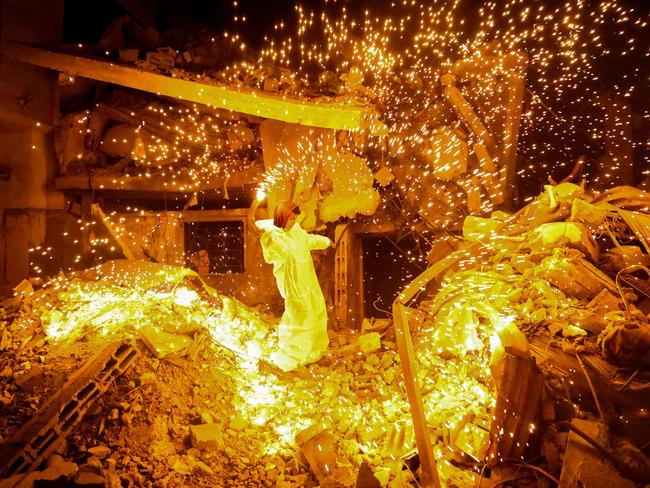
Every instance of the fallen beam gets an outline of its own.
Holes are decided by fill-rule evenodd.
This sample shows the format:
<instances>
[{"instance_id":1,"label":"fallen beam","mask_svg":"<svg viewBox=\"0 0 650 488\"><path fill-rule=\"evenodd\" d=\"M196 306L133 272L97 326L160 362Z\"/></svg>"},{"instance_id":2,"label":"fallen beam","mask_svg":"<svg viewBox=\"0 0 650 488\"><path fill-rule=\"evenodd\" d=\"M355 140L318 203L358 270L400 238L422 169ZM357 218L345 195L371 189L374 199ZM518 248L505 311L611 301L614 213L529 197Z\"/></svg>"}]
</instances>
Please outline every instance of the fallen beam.
<instances>
[{"instance_id":1,"label":"fallen beam","mask_svg":"<svg viewBox=\"0 0 650 488\"><path fill-rule=\"evenodd\" d=\"M494 138L483 123L480 118L471 105L465 98L457 87L453 85L449 78L445 78L444 83L448 83L443 90L443 94L455 110L459 117L470 130L476 135L492 154L497 154L497 145Z\"/></svg>"},{"instance_id":2,"label":"fallen beam","mask_svg":"<svg viewBox=\"0 0 650 488\"><path fill-rule=\"evenodd\" d=\"M509 209L512 205L513 191L516 181L517 146L523 106L525 88L524 77L528 59L524 52L505 56L503 61L505 74L504 84L506 95L506 116L503 135L501 159L501 188L503 192L503 199L505 204Z\"/></svg>"},{"instance_id":3,"label":"fallen beam","mask_svg":"<svg viewBox=\"0 0 650 488\"><path fill-rule=\"evenodd\" d=\"M95 217L99 218L102 222L110 234L117 243L127 260L134 260L136 259L131 250L121 237L118 234L115 228L98 204L93 203L91 206L91 214Z\"/></svg>"},{"instance_id":4,"label":"fallen beam","mask_svg":"<svg viewBox=\"0 0 650 488\"><path fill-rule=\"evenodd\" d=\"M128 370L134 363L139 353L131 343L124 341L114 343L92 358L69 379L65 384L37 413L34 417L8 439L0 445L0 477L9 477L14 475L27 474L35 469L55 451L73 429L82 419L90 406L114 384L115 379Z\"/></svg>"},{"instance_id":5,"label":"fallen beam","mask_svg":"<svg viewBox=\"0 0 650 488\"><path fill-rule=\"evenodd\" d=\"M422 470L422 477L420 486L424 488L440 488L441 485L434 456L420 389L417 380L417 368L406 308L398 298L393 304L392 309L394 326L401 363L404 376L404 381L411 410L411 414L419 457Z\"/></svg>"},{"instance_id":6,"label":"fallen beam","mask_svg":"<svg viewBox=\"0 0 650 488\"><path fill-rule=\"evenodd\" d=\"M186 100L214 107L286 122L310 126L352 131L361 129L364 119L365 109L359 106L338 104L332 102L322 103L308 102L275 95L248 88L235 88L181 79L108 62L43 49L23 44L8 42L3 47L4 56L26 63L66 73L70 76L78 76L132 88L178 99Z\"/></svg>"}]
</instances>

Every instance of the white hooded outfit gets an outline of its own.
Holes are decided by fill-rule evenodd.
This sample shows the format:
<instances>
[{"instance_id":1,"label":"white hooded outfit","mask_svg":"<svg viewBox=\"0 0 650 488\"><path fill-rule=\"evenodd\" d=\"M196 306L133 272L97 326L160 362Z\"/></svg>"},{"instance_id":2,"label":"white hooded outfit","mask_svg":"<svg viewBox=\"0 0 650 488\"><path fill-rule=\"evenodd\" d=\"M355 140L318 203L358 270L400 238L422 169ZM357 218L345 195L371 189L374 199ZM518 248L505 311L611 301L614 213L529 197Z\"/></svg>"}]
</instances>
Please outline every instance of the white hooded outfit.
<instances>
[{"instance_id":1,"label":"white hooded outfit","mask_svg":"<svg viewBox=\"0 0 650 488\"><path fill-rule=\"evenodd\" d=\"M329 341L327 333L327 313L324 298L315 271L310 251L327 249L331 244L330 238L308 233L296 222L289 231L269 224L260 226L266 230L260 238L265 261L272 265L278 288L285 302L285 311L278 326L279 350L272 353L271 360L284 371L290 371L301 365L317 361L327 348Z\"/></svg>"}]
</instances>

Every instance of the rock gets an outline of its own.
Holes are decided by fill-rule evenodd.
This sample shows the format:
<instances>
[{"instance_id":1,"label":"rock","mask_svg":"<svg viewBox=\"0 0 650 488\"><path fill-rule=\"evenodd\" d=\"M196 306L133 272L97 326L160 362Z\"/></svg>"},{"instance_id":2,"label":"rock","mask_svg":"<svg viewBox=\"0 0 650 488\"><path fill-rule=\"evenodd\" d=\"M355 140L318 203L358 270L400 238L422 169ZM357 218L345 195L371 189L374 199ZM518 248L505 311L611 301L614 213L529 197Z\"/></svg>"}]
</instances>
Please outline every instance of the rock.
<instances>
[{"instance_id":1,"label":"rock","mask_svg":"<svg viewBox=\"0 0 650 488\"><path fill-rule=\"evenodd\" d=\"M192 466L187 462L186 461L181 459L177 459L172 466L173 471L182 475L187 475L191 474L193 470L193 466Z\"/></svg>"},{"instance_id":2,"label":"rock","mask_svg":"<svg viewBox=\"0 0 650 488\"><path fill-rule=\"evenodd\" d=\"M632 488L636 485L632 481L622 478L614 467L592 446L575 432L571 431L567 441L560 481L560 486L570 488L583 486L593 488ZM601 423L574 418L571 424L601 444L606 444L606 429Z\"/></svg>"},{"instance_id":3,"label":"rock","mask_svg":"<svg viewBox=\"0 0 650 488\"><path fill-rule=\"evenodd\" d=\"M319 488L344 488L347 486L346 485L337 480L333 477L330 476L324 480L323 481L320 485Z\"/></svg>"},{"instance_id":4,"label":"rock","mask_svg":"<svg viewBox=\"0 0 650 488\"><path fill-rule=\"evenodd\" d=\"M215 422L215 415L208 411L200 411L199 415L203 424L211 424Z\"/></svg>"},{"instance_id":5,"label":"rock","mask_svg":"<svg viewBox=\"0 0 650 488\"><path fill-rule=\"evenodd\" d=\"M199 449L205 449L220 450L224 448L225 446L222 432L220 428L217 424L202 424L200 425L194 425L190 426L190 435L192 446Z\"/></svg>"},{"instance_id":6,"label":"rock","mask_svg":"<svg viewBox=\"0 0 650 488\"><path fill-rule=\"evenodd\" d=\"M212 476L214 475L214 471L206 464L203 462L199 460L195 460L195 465L202 473L207 475Z\"/></svg>"},{"instance_id":7,"label":"rock","mask_svg":"<svg viewBox=\"0 0 650 488\"><path fill-rule=\"evenodd\" d=\"M49 468L59 466L66 462L64 458L61 455L57 454L53 454L48 457L48 458L46 462L46 467Z\"/></svg>"},{"instance_id":8,"label":"rock","mask_svg":"<svg viewBox=\"0 0 650 488\"><path fill-rule=\"evenodd\" d=\"M235 417L237 418L232 419L229 425L230 428L236 431L240 431L242 430L246 427L247 423L247 422L244 418L240 417Z\"/></svg>"},{"instance_id":9,"label":"rock","mask_svg":"<svg viewBox=\"0 0 650 488\"><path fill-rule=\"evenodd\" d=\"M18 376L15 381L16 385L20 388L25 391L33 391L35 387L41 383L44 374L42 369L37 365L33 364L29 371Z\"/></svg>"},{"instance_id":10,"label":"rock","mask_svg":"<svg viewBox=\"0 0 650 488\"><path fill-rule=\"evenodd\" d=\"M337 466L338 450L339 446L337 441L333 434L324 430L324 426L320 425L317 429L313 426L298 434L296 439L300 446L300 451L308 462L311 470L317 478L320 483L332 475ZM319 432L314 435L311 435L315 432Z\"/></svg>"},{"instance_id":11,"label":"rock","mask_svg":"<svg viewBox=\"0 0 650 488\"><path fill-rule=\"evenodd\" d=\"M365 460L360 466L359 471L355 485L355 488L381 488L381 484L374 475L374 474L368 463Z\"/></svg>"},{"instance_id":12,"label":"rock","mask_svg":"<svg viewBox=\"0 0 650 488\"><path fill-rule=\"evenodd\" d=\"M111 454L111 449L105 446L96 446L88 449L88 453L100 459L103 459L107 457Z\"/></svg>"},{"instance_id":13,"label":"rock","mask_svg":"<svg viewBox=\"0 0 650 488\"><path fill-rule=\"evenodd\" d=\"M376 332L371 333L362 335L358 337L358 342L361 350L364 354L368 354L377 351L381 346L381 338L380 334Z\"/></svg>"},{"instance_id":14,"label":"rock","mask_svg":"<svg viewBox=\"0 0 650 488\"><path fill-rule=\"evenodd\" d=\"M90 471L83 470L79 470L74 478L74 486L78 487L89 488L106 488L106 479L102 476Z\"/></svg>"},{"instance_id":15,"label":"rock","mask_svg":"<svg viewBox=\"0 0 650 488\"><path fill-rule=\"evenodd\" d=\"M3 329L1 334L0 335L0 351L2 351L8 348L11 343L11 336L9 332L5 329Z\"/></svg>"},{"instance_id":16,"label":"rock","mask_svg":"<svg viewBox=\"0 0 650 488\"><path fill-rule=\"evenodd\" d=\"M153 372L146 372L141 375L140 380L141 384L144 385L148 384L155 383L156 379L156 374Z\"/></svg>"}]
</instances>

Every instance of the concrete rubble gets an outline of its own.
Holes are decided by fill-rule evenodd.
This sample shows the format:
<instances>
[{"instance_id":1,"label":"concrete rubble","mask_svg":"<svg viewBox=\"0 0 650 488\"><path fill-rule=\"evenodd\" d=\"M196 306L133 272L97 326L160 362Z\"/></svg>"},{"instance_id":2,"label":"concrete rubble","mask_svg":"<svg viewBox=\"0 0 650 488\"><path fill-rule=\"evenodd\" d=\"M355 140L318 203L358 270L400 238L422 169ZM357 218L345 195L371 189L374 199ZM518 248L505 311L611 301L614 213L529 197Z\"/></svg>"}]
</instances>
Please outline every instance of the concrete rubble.
<instances>
[{"instance_id":1,"label":"concrete rubble","mask_svg":"<svg viewBox=\"0 0 650 488\"><path fill-rule=\"evenodd\" d=\"M96 348L109 337L135 340L140 353L135 363L88 411L56 453L79 467L65 475L83 487L99 482L160 486L177 483L208 486L215 478L230 486L408 486L419 477L417 466L410 470L416 451L408 403L400 386L402 373L391 326L365 321L360 332L333 333L326 360L287 374L258 371L258 360L269 352L272 325L260 314L202 284L190 270L151 263L116 261L36 287L3 309L3 328L11 335L0 358L6 414L0 421L0 437L7 440ZM446 275L429 286L427 298L409 310L423 400L440 478L457 486L473 486L484 460L492 467L483 477L494 482L508 475L506 458L543 453L543 469L559 480L571 419L604 416L607 435L602 447L625 461L607 469L623 470L622 478L644 479L643 453L635 447L646 442L639 406L648 393L644 372L615 369L646 356L643 285L622 289L644 276L623 271L644 260L644 252L613 252L601 242L592 240L597 228L648 198L638 193L626 200L619 190L615 206L606 196L594 197L575 184L547 188L537 199L513 216L465 220L464 239L448 248ZM169 354L160 354L142 339L144 330L184 344ZM618 227L616 237L632 247L634 238L643 238L642 230ZM530 381L518 385L511 364L531 364ZM16 383L38 365L33 374L44 379L29 392ZM623 452L612 434L630 439ZM564 281L563 276L580 269L578 281ZM622 415L630 421L629 428L612 421ZM503 398L510 399L501 415Z\"/></svg>"}]
</instances>

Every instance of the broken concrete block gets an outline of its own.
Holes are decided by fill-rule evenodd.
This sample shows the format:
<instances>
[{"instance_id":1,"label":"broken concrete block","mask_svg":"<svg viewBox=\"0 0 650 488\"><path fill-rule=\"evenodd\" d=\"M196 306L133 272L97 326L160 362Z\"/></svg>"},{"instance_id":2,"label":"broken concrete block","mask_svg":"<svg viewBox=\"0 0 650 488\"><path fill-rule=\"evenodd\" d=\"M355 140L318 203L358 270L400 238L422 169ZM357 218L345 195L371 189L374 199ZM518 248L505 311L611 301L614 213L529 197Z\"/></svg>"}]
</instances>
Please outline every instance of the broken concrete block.
<instances>
[{"instance_id":1,"label":"broken concrete block","mask_svg":"<svg viewBox=\"0 0 650 488\"><path fill-rule=\"evenodd\" d=\"M78 468L77 464L64 461L61 457L61 462L42 471L38 471L32 472L26 475L22 474L15 475L0 481L0 488L31 488L35 486L69 486L68 482L75 474Z\"/></svg>"},{"instance_id":2,"label":"broken concrete block","mask_svg":"<svg viewBox=\"0 0 650 488\"><path fill-rule=\"evenodd\" d=\"M329 432L325 431L323 425L319 425L310 427L296 436L296 440L300 447L301 452L309 464L310 468L321 484L324 481L333 474L337 466L338 450L338 442L334 436ZM314 432L318 432L314 436Z\"/></svg>"},{"instance_id":3,"label":"broken concrete block","mask_svg":"<svg viewBox=\"0 0 650 488\"><path fill-rule=\"evenodd\" d=\"M42 369L37 365L32 365L31 369L25 373L18 376L15 381L17 387L25 391L32 391L37 386L41 383L44 374Z\"/></svg>"},{"instance_id":4,"label":"broken concrete block","mask_svg":"<svg viewBox=\"0 0 650 488\"><path fill-rule=\"evenodd\" d=\"M88 470L84 470L80 469L77 473L74 478L74 487L93 488L106 488L106 479L102 476Z\"/></svg>"},{"instance_id":5,"label":"broken concrete block","mask_svg":"<svg viewBox=\"0 0 650 488\"><path fill-rule=\"evenodd\" d=\"M381 488L381 483L377 479L374 474L368 463L365 460L360 466L359 471L355 485L355 488Z\"/></svg>"},{"instance_id":6,"label":"broken concrete block","mask_svg":"<svg viewBox=\"0 0 650 488\"><path fill-rule=\"evenodd\" d=\"M212 423L210 424L190 425L190 435L192 446L199 449L204 449L219 450L225 447L223 436L221 429L217 424Z\"/></svg>"},{"instance_id":7,"label":"broken concrete block","mask_svg":"<svg viewBox=\"0 0 650 488\"><path fill-rule=\"evenodd\" d=\"M378 182L380 186L385 187L389 185L395 178L392 172L388 168L384 166L374 174L374 179Z\"/></svg>"},{"instance_id":8,"label":"broken concrete block","mask_svg":"<svg viewBox=\"0 0 650 488\"><path fill-rule=\"evenodd\" d=\"M163 358L169 355L177 352L191 345L193 339L188 336L180 334L171 334L162 330L158 330L151 327L145 327L140 332L140 338L146 346L156 358Z\"/></svg>"},{"instance_id":9,"label":"broken concrete block","mask_svg":"<svg viewBox=\"0 0 650 488\"><path fill-rule=\"evenodd\" d=\"M105 446L96 446L88 449L88 453L93 456L94 456L100 459L103 459L107 457L112 453L111 449Z\"/></svg>"},{"instance_id":10,"label":"broken concrete block","mask_svg":"<svg viewBox=\"0 0 650 488\"><path fill-rule=\"evenodd\" d=\"M636 485L631 481L621 477L616 469L590 444L576 433L571 431L568 438L559 485L568 488L586 487L595 488L632 488ZM606 445L606 435L604 426L597 422L574 418L571 424L602 445Z\"/></svg>"},{"instance_id":11,"label":"broken concrete block","mask_svg":"<svg viewBox=\"0 0 650 488\"><path fill-rule=\"evenodd\" d=\"M365 354L369 354L380 349L381 345L381 338L380 334L376 332L371 333L362 335L358 337L358 341L361 351Z\"/></svg>"}]
</instances>

